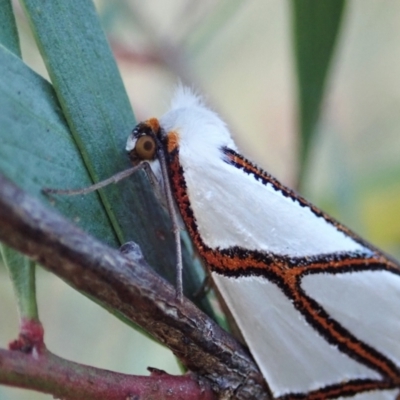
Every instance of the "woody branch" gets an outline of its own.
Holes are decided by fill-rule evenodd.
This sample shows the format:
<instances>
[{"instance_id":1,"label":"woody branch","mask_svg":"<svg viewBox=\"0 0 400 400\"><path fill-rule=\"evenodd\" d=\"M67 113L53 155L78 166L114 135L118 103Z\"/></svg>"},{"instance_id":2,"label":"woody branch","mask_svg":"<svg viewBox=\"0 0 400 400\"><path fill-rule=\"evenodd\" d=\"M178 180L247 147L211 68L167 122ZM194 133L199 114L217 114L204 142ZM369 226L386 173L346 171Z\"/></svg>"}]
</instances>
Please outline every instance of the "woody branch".
<instances>
[{"instance_id":1,"label":"woody branch","mask_svg":"<svg viewBox=\"0 0 400 400\"><path fill-rule=\"evenodd\" d=\"M134 261L115 250L108 247L86 234L59 215L43 206L40 202L22 191L0 174L0 240L37 261L77 289L121 313L127 318L140 326L162 343L169 347L185 366L204 380L220 396L234 395L238 399L248 399L253 398L268 399L262 376L252 359L237 341L224 331L190 302L185 299L180 303L175 299L175 289L152 271L143 260ZM8 359L3 350L0 354L0 371L4 360ZM19 382L15 381L10 383L17 386ZM9 383L2 380L0 372L0 382Z\"/></svg>"}]
</instances>

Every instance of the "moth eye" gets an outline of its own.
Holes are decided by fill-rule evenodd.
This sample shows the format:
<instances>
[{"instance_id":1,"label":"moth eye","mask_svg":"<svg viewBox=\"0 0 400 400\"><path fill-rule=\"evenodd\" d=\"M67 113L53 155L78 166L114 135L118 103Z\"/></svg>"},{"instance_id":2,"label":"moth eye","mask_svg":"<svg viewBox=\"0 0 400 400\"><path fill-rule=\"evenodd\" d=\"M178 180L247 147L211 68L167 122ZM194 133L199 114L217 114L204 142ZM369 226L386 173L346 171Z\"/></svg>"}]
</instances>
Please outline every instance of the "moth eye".
<instances>
[{"instance_id":1,"label":"moth eye","mask_svg":"<svg viewBox=\"0 0 400 400\"><path fill-rule=\"evenodd\" d=\"M149 160L153 159L156 151L156 144L154 138L148 135L145 135L138 138L136 143L135 150L138 157L143 160Z\"/></svg>"}]
</instances>

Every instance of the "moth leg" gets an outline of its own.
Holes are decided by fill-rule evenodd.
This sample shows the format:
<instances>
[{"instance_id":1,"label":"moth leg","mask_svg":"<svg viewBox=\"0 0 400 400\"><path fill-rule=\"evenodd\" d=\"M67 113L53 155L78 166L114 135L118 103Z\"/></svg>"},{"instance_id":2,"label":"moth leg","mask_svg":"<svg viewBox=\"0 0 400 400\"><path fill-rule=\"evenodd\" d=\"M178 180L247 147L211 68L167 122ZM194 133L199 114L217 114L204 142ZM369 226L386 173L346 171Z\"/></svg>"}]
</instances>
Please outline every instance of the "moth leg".
<instances>
[{"instance_id":1,"label":"moth leg","mask_svg":"<svg viewBox=\"0 0 400 400\"><path fill-rule=\"evenodd\" d=\"M142 165L143 163L143 168L146 174L152 188L156 197L159 202L163 207L163 208L169 212L168 206L164 190L162 185L153 171L149 163L143 160Z\"/></svg>"},{"instance_id":2,"label":"moth leg","mask_svg":"<svg viewBox=\"0 0 400 400\"><path fill-rule=\"evenodd\" d=\"M179 301L181 301L183 296L183 284L182 273L183 265L182 261L181 238L180 236L181 226L173 198L168 175L163 175L167 172L166 165L163 168L163 162L165 162L165 158L159 158L164 185L162 185L153 171L149 163L143 161L143 167L148 177L150 183L158 200L160 203L168 213L171 219L175 242L176 256L176 296Z\"/></svg>"},{"instance_id":3,"label":"moth leg","mask_svg":"<svg viewBox=\"0 0 400 400\"><path fill-rule=\"evenodd\" d=\"M162 147L159 147L158 152L158 159L160 163L162 178L163 176L164 190L168 212L170 216L172 223L173 231L175 239L176 257L176 297L179 302L181 302L183 297L183 290L182 269L183 271L182 254L179 219L178 218L169 178L168 170L165 153Z\"/></svg>"},{"instance_id":4,"label":"moth leg","mask_svg":"<svg viewBox=\"0 0 400 400\"><path fill-rule=\"evenodd\" d=\"M183 267L182 262L182 254L180 236L180 228L171 191L166 163L165 156L161 151L159 157L164 184L165 202L162 200L164 196L161 195L162 191L159 183L148 162L144 161L139 164L124 171L118 173L104 180L85 188L75 189L63 189L43 188L42 191L45 194L76 195L84 195L100 189L113 183L116 183L130 176L139 170L144 169L152 186L155 188L156 194L164 205L165 204L172 221L175 242L177 262L176 279L176 298L181 302L183 295L182 272Z\"/></svg>"}]
</instances>

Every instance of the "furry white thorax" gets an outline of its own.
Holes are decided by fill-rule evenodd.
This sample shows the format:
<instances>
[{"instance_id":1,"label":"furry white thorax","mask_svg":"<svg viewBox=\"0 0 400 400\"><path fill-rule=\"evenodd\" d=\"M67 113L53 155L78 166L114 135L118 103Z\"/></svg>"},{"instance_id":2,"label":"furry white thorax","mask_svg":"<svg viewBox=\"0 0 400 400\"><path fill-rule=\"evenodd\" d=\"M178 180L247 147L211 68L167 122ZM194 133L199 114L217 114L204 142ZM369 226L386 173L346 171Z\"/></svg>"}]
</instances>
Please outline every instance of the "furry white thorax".
<instances>
[{"instance_id":1,"label":"furry white thorax","mask_svg":"<svg viewBox=\"0 0 400 400\"><path fill-rule=\"evenodd\" d=\"M216 113L206 107L202 99L188 88L179 85L171 102L170 110L160 118L160 124L166 133L172 131L176 131L179 136L179 153L180 159L187 159L192 164L202 168L209 168L213 163L221 158L220 148L227 147L236 150L236 146L226 125Z\"/></svg>"},{"instance_id":2,"label":"furry white thorax","mask_svg":"<svg viewBox=\"0 0 400 400\"><path fill-rule=\"evenodd\" d=\"M183 169L191 206L193 210L199 232L203 240L209 247L224 249L235 245L252 250L261 250L272 253L293 256L310 256L323 253L354 251L363 252L365 248L329 224L324 219L313 214L309 208L301 206L291 198L285 197L274 189L271 184L264 185L238 168L226 163L221 148L227 147L236 151L236 146L225 124L216 113L207 108L202 99L187 88L179 86L173 98L170 110L160 118L160 124L166 134L173 131L179 135L179 160Z\"/></svg>"}]
</instances>

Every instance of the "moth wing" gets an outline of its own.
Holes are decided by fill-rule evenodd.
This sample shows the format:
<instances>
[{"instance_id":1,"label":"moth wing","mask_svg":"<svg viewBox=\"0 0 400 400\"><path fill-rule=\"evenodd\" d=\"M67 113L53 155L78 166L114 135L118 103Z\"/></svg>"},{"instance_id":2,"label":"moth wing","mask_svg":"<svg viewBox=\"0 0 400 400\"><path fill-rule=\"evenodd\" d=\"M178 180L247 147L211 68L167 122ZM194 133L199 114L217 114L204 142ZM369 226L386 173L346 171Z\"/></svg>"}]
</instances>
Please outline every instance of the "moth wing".
<instances>
[{"instance_id":1,"label":"moth wing","mask_svg":"<svg viewBox=\"0 0 400 400\"><path fill-rule=\"evenodd\" d=\"M257 277L229 277L213 272L212 276L216 284L234 317L255 359L275 396L279 396L291 393L306 393L329 385L336 384L352 379L382 379L378 373L355 361L348 356L339 351L337 347L328 343L306 320L297 310L290 299L286 296L278 286L268 280Z\"/></svg>"},{"instance_id":2,"label":"moth wing","mask_svg":"<svg viewBox=\"0 0 400 400\"><path fill-rule=\"evenodd\" d=\"M293 193L284 192L284 189L261 171L251 171L252 165L243 159L246 167L240 168L230 163L226 156L221 154L220 157L208 162L207 167L194 165L192 159L180 155L179 160L183 169L183 174L191 208L194 215L197 229L204 243L212 249L228 249L236 246L249 250L262 251L271 254L293 257L307 257L338 252L350 252L371 253L371 251L340 230L307 204L299 201Z\"/></svg>"},{"instance_id":3,"label":"moth wing","mask_svg":"<svg viewBox=\"0 0 400 400\"><path fill-rule=\"evenodd\" d=\"M343 273L325 273L309 274L302 277L300 285L306 294L316 300L330 316L360 340L375 349L396 364L400 366L400 275L387 270L371 270L367 271L350 271Z\"/></svg>"}]
</instances>

